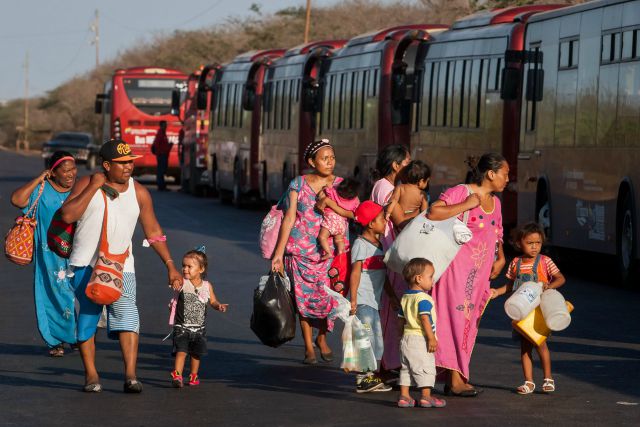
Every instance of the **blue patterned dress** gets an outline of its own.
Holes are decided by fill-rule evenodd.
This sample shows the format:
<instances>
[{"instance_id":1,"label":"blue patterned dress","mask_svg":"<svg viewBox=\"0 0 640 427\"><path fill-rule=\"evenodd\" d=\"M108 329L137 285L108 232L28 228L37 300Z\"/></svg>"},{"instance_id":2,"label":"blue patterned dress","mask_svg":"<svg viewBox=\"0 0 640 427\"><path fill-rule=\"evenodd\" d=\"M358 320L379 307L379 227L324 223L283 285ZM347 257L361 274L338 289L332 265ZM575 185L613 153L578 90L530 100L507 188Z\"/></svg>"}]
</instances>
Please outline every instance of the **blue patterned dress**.
<instances>
[{"instance_id":1,"label":"blue patterned dress","mask_svg":"<svg viewBox=\"0 0 640 427\"><path fill-rule=\"evenodd\" d=\"M70 280L67 276L68 260L60 257L49 249L47 243L47 231L54 214L61 206L71 192L58 192L47 180L36 210L36 217L37 223L34 238L34 253L33 257L34 271L34 297L38 328L43 339L49 347L54 347L62 343L76 343L76 328L74 298L74 293ZM40 184L31 194L28 206L22 211L26 213L35 201L39 192Z\"/></svg>"}]
</instances>

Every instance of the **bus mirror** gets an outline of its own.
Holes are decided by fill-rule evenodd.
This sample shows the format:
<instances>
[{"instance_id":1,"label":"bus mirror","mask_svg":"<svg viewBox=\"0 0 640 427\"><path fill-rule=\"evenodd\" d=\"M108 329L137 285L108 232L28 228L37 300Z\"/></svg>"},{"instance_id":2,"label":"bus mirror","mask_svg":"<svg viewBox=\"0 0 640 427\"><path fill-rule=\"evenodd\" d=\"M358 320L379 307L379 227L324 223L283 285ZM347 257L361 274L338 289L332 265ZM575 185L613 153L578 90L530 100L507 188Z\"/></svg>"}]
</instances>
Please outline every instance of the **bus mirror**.
<instances>
[{"instance_id":1,"label":"bus mirror","mask_svg":"<svg viewBox=\"0 0 640 427\"><path fill-rule=\"evenodd\" d=\"M528 72L527 76L526 89L526 100L529 101L540 102L543 98L544 69L533 69Z\"/></svg>"},{"instance_id":2,"label":"bus mirror","mask_svg":"<svg viewBox=\"0 0 640 427\"><path fill-rule=\"evenodd\" d=\"M520 70L516 68L506 67L502 70L501 82L502 80L501 95L501 99L506 100L516 100L518 95L518 91L520 79Z\"/></svg>"},{"instance_id":3,"label":"bus mirror","mask_svg":"<svg viewBox=\"0 0 640 427\"><path fill-rule=\"evenodd\" d=\"M204 110L208 108L207 102L208 92L204 90L198 90L197 93L197 109L200 110Z\"/></svg>"},{"instance_id":4,"label":"bus mirror","mask_svg":"<svg viewBox=\"0 0 640 427\"><path fill-rule=\"evenodd\" d=\"M242 100L242 106L244 110L249 111L253 111L256 97L256 90L255 83L251 82L245 84Z\"/></svg>"},{"instance_id":5,"label":"bus mirror","mask_svg":"<svg viewBox=\"0 0 640 427\"><path fill-rule=\"evenodd\" d=\"M180 90L176 88L172 90L171 105L171 114L174 115L178 115L180 110Z\"/></svg>"},{"instance_id":6,"label":"bus mirror","mask_svg":"<svg viewBox=\"0 0 640 427\"><path fill-rule=\"evenodd\" d=\"M101 114L103 109L103 100L106 99L106 94L102 93L96 95L96 97L94 107L94 112L97 114Z\"/></svg>"}]
</instances>

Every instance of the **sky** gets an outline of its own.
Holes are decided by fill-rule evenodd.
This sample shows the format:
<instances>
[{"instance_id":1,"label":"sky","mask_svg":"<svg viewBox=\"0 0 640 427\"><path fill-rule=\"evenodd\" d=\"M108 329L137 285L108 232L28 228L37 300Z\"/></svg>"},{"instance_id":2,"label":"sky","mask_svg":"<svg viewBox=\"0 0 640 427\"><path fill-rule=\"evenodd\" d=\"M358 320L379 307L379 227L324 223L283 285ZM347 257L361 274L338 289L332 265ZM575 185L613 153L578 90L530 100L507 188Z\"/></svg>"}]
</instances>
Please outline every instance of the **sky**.
<instances>
[{"instance_id":1,"label":"sky","mask_svg":"<svg viewBox=\"0 0 640 427\"><path fill-rule=\"evenodd\" d=\"M0 101L24 97L25 59L28 51L29 61L29 97L44 94L70 78L82 74L95 66L95 46L91 44L94 36L90 28L94 20L95 10L99 9L100 61L109 60L136 43L158 33L170 33L176 30L192 30L223 22L230 17L241 17L254 13L249 10L252 3L259 4L263 13L269 13L288 7L305 5L305 0L98 0L0 0L2 11L0 15ZM312 0L313 6L326 6L334 4L337 0Z\"/></svg>"}]
</instances>

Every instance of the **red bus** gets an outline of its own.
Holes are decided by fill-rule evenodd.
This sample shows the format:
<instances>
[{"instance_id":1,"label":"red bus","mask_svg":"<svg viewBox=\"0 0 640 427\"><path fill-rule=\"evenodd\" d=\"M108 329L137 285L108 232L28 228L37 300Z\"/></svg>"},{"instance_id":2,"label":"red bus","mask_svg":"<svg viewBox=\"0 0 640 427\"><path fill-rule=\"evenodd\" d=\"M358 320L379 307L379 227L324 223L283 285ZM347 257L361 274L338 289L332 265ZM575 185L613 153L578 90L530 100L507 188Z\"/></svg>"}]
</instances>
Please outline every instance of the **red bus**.
<instances>
[{"instance_id":1,"label":"red bus","mask_svg":"<svg viewBox=\"0 0 640 427\"><path fill-rule=\"evenodd\" d=\"M324 65L334 52L345 44L344 40L312 42L289 49L283 57L275 59L267 69L264 82L264 96L262 122L262 142L260 154L261 166L260 198L267 200L278 199L291 180L303 171L304 167L302 156L304 149L317 135L317 116L320 110L319 80Z\"/></svg>"},{"instance_id":2,"label":"red bus","mask_svg":"<svg viewBox=\"0 0 640 427\"><path fill-rule=\"evenodd\" d=\"M283 55L285 51L280 49L262 51L252 51L238 56L231 62L221 66L216 75L213 91L214 92L209 131L209 143L212 159L210 172L219 195L224 202L231 201L237 206L247 197L259 197L260 169L261 123L263 85L265 71L271 61Z\"/></svg>"},{"instance_id":3,"label":"red bus","mask_svg":"<svg viewBox=\"0 0 640 427\"><path fill-rule=\"evenodd\" d=\"M177 145L180 131L182 125L177 115L171 113L171 104L173 89L186 83L187 76L178 70L155 67L135 67L116 70L111 79L105 83L104 93L96 95L95 112L103 115L103 127L102 140L120 138L129 144L136 154L142 154L141 158L135 160L135 174L154 173L156 168L156 160L150 148L159 127L159 122L163 120L167 122L167 134L169 141ZM172 176L179 182L180 170L177 148L173 148L169 158L169 168L167 174Z\"/></svg>"},{"instance_id":4,"label":"red bus","mask_svg":"<svg viewBox=\"0 0 640 427\"><path fill-rule=\"evenodd\" d=\"M336 174L343 176L352 176L360 179L363 185L363 195L367 195L372 185L371 172L374 168L377 154L381 148L391 144L410 144L410 123L416 59L434 36L449 27L441 25L406 25L372 32L358 36L348 41L346 45L329 58L321 76L322 103L318 121L318 135L329 139L337 150Z\"/></svg>"},{"instance_id":5,"label":"red bus","mask_svg":"<svg viewBox=\"0 0 640 427\"><path fill-rule=\"evenodd\" d=\"M436 197L446 188L466 180L468 171L466 161L473 156L479 156L488 150L503 153L511 167L511 183L503 194L503 213L505 225L514 225L516 221L517 156L519 136L520 98L520 81L522 70L525 24L531 15L560 7L555 5L533 5L480 12L456 21L449 30L439 34L429 44L426 54L416 66L419 79L419 93L412 124L414 131L411 145L413 158L424 160L433 167L430 189L431 197Z\"/></svg>"},{"instance_id":6,"label":"red bus","mask_svg":"<svg viewBox=\"0 0 640 427\"><path fill-rule=\"evenodd\" d=\"M520 146L518 157L518 217L519 221L536 220L543 225L553 246L583 250L615 256L619 281L637 286L640 261L640 136L640 1L609 0L591 2L533 16L529 21L524 42L527 50L536 53L539 60L527 64L523 82L526 89L521 119Z\"/></svg>"},{"instance_id":7,"label":"red bus","mask_svg":"<svg viewBox=\"0 0 640 427\"><path fill-rule=\"evenodd\" d=\"M172 111L179 113L182 104L182 112L180 116L183 124L183 134L181 154L181 184L183 190L198 196L203 194L212 187L210 178L207 172L207 162L211 160L208 151L208 134L211 96L212 96L211 88L217 70L220 66L214 65L202 66L189 76L185 87L181 89L173 89L179 94L172 99Z\"/></svg>"}]
</instances>

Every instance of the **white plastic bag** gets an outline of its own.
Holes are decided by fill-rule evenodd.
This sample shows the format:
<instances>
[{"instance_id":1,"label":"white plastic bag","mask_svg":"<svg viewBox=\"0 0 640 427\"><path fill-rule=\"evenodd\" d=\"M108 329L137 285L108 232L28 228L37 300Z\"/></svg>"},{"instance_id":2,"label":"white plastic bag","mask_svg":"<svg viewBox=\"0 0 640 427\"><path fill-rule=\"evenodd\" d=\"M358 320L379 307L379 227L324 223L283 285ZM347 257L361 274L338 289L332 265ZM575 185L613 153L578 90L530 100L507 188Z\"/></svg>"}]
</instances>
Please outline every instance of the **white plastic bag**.
<instances>
[{"instance_id":1,"label":"white plastic bag","mask_svg":"<svg viewBox=\"0 0 640 427\"><path fill-rule=\"evenodd\" d=\"M329 287L325 285L324 288L327 293L334 299L338 302L338 306L333 309L333 313L335 313L336 317L346 323L350 316L351 305L349 300L339 293L333 290Z\"/></svg>"},{"instance_id":2,"label":"white plastic bag","mask_svg":"<svg viewBox=\"0 0 640 427\"><path fill-rule=\"evenodd\" d=\"M352 322L355 316L351 316L346 320L342 335L343 355L343 359L341 364L341 368L346 372L354 371L357 370L357 356L353 342L352 335Z\"/></svg>"},{"instance_id":3,"label":"white plastic bag","mask_svg":"<svg viewBox=\"0 0 640 427\"><path fill-rule=\"evenodd\" d=\"M352 371L361 372L374 372L377 368L377 363L370 339L367 331L358 318L354 314L346 320L342 336L343 350L343 360L341 366L346 372Z\"/></svg>"},{"instance_id":4,"label":"white plastic bag","mask_svg":"<svg viewBox=\"0 0 640 427\"><path fill-rule=\"evenodd\" d=\"M463 222L456 217L441 221L432 221L427 218L427 211L424 211L414 218L400 233L385 255L384 261L389 269L401 274L404 267L411 259L420 257L425 258L432 262L434 266L434 283L438 280L458 253L460 246L472 239L472 233L466 225L468 217L468 210L464 215Z\"/></svg>"}]
</instances>

